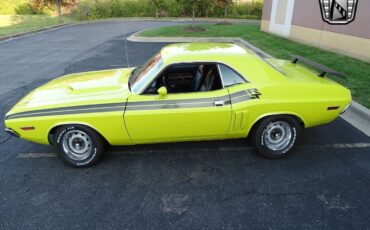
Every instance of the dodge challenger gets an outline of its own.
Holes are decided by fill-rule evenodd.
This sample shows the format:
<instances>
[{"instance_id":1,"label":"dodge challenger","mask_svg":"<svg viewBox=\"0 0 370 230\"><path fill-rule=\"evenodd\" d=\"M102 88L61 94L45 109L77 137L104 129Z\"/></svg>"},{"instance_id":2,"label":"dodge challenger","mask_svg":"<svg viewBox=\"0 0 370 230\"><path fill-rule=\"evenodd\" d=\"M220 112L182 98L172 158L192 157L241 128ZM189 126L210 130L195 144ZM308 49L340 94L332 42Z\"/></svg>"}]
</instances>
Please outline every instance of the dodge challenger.
<instances>
[{"instance_id":1,"label":"dodge challenger","mask_svg":"<svg viewBox=\"0 0 370 230\"><path fill-rule=\"evenodd\" d=\"M151 143L229 139L234 138L249 138L259 154L268 158L283 158L292 151L300 137L303 129L331 122L346 110L351 100L350 90L325 77L326 73L342 77L342 75L324 66L299 56L292 55L293 61L274 59L263 59L249 49L230 43L184 43L170 45L163 48L143 65L135 68L115 69L71 74L57 78L32 91L17 103L6 115L5 120L6 132L32 142L53 145L60 159L69 166L78 167L87 167L96 164L104 152L104 145L131 145Z\"/></svg>"}]
</instances>

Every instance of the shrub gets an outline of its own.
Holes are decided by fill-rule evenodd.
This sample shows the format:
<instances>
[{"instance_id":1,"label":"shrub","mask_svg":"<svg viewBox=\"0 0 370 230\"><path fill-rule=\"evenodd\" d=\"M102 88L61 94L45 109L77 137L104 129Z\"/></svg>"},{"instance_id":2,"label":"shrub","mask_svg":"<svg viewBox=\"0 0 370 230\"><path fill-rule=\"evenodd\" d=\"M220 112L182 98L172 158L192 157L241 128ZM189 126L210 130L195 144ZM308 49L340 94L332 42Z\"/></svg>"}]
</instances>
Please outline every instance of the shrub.
<instances>
[{"instance_id":1,"label":"shrub","mask_svg":"<svg viewBox=\"0 0 370 230\"><path fill-rule=\"evenodd\" d=\"M92 4L90 4L90 2L86 0L81 0L83 1L79 1L76 6L72 9L71 15L80 20L83 20L88 19L90 11L91 11Z\"/></svg>"},{"instance_id":2,"label":"shrub","mask_svg":"<svg viewBox=\"0 0 370 230\"><path fill-rule=\"evenodd\" d=\"M181 4L176 0L164 0L164 6L162 10L161 9L162 13L161 16L170 17L180 17L184 15L184 6ZM191 15L191 12L190 13Z\"/></svg>"},{"instance_id":3,"label":"shrub","mask_svg":"<svg viewBox=\"0 0 370 230\"><path fill-rule=\"evenodd\" d=\"M25 0L17 0L19 1L11 0L0 0L0 14L4 14L11 15L16 14L16 10L17 6L22 5L27 3L27 1Z\"/></svg>"},{"instance_id":4,"label":"shrub","mask_svg":"<svg viewBox=\"0 0 370 230\"><path fill-rule=\"evenodd\" d=\"M155 17L155 10L150 0L100 0L96 1L86 0L80 0L72 12L78 19L84 19L88 18L92 19L96 19L114 17ZM228 17L235 18L247 18L260 19L262 12L262 0L257 0L255 1L237 4L232 4L229 8L228 13ZM159 16L164 17L172 17L191 16L192 14L191 10L182 3L182 1L176 0L163 0L162 6L159 10ZM200 1L196 13L197 17L206 16L206 11L208 11L208 17L223 17L224 13L224 10L216 4L209 4L213 7L210 7Z\"/></svg>"},{"instance_id":5,"label":"shrub","mask_svg":"<svg viewBox=\"0 0 370 230\"><path fill-rule=\"evenodd\" d=\"M112 0L113 4L112 5L112 16L115 17L136 17L153 16L155 11L151 12L151 8L148 0Z\"/></svg>"},{"instance_id":6,"label":"shrub","mask_svg":"<svg viewBox=\"0 0 370 230\"><path fill-rule=\"evenodd\" d=\"M53 14L56 10L55 10L53 5L46 4L42 1L38 2L36 5L34 0L0 0L0 14L15 15L13 14L24 15L29 15L36 14L49 15Z\"/></svg>"},{"instance_id":7,"label":"shrub","mask_svg":"<svg viewBox=\"0 0 370 230\"><path fill-rule=\"evenodd\" d=\"M94 19L108 18L111 17L111 1L107 0L102 0L104 1L98 1L94 4L92 6L90 9L89 16L89 18Z\"/></svg>"},{"instance_id":8,"label":"shrub","mask_svg":"<svg viewBox=\"0 0 370 230\"><path fill-rule=\"evenodd\" d=\"M228 13L228 17L231 18L238 18L243 19L241 18L254 19L261 19L262 15L262 11L263 5L262 1L250 1L252 2L248 2L236 4L232 4L229 6ZM223 17L224 13L224 11L221 7L217 6L216 5L213 9L209 14L210 17Z\"/></svg>"},{"instance_id":9,"label":"shrub","mask_svg":"<svg viewBox=\"0 0 370 230\"><path fill-rule=\"evenodd\" d=\"M14 9L16 14L19 15L27 15L36 14L36 13L33 8L31 4L27 3L23 3L25 4L21 4L15 7L15 9Z\"/></svg>"}]
</instances>

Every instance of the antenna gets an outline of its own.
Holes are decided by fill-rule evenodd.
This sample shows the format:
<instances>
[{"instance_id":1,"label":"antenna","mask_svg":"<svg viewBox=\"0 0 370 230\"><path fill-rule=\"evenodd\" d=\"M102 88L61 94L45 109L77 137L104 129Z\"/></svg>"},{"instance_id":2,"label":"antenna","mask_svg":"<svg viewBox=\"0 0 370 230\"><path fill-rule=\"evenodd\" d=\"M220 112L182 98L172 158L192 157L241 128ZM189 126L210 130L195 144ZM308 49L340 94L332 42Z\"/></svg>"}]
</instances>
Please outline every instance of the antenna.
<instances>
[{"instance_id":1,"label":"antenna","mask_svg":"<svg viewBox=\"0 0 370 230\"><path fill-rule=\"evenodd\" d=\"M130 66L128 52L128 48L127 41L128 35L129 34L125 33L125 24L126 20L125 18L123 22L124 26L123 31L125 35L124 39L125 47L126 58L127 64L128 69Z\"/></svg>"}]
</instances>

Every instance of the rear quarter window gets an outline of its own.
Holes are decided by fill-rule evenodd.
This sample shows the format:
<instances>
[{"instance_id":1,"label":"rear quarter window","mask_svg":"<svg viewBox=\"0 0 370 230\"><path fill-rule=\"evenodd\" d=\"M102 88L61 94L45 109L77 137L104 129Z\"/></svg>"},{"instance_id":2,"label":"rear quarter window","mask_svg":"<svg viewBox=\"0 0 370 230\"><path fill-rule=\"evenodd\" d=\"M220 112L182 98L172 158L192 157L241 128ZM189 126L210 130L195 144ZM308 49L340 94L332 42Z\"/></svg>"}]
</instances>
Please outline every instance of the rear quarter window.
<instances>
[{"instance_id":1,"label":"rear quarter window","mask_svg":"<svg viewBox=\"0 0 370 230\"><path fill-rule=\"evenodd\" d=\"M224 87L229 87L237 84L241 84L246 83L246 80L232 69L225 65L221 64L219 64L219 67L223 82L224 83Z\"/></svg>"}]
</instances>

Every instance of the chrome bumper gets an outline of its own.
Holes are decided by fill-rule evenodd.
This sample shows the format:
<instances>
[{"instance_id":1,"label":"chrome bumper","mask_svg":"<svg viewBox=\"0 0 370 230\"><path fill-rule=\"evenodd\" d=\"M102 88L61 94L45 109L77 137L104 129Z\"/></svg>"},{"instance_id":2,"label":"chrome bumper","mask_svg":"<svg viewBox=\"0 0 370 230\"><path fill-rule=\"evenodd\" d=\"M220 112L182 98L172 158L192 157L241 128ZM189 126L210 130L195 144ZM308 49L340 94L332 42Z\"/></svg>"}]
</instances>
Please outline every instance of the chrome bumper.
<instances>
[{"instance_id":1,"label":"chrome bumper","mask_svg":"<svg viewBox=\"0 0 370 230\"><path fill-rule=\"evenodd\" d=\"M20 135L16 132L13 130L9 128L6 128L5 131L6 132L12 136L16 137L20 137Z\"/></svg>"},{"instance_id":2,"label":"chrome bumper","mask_svg":"<svg viewBox=\"0 0 370 230\"><path fill-rule=\"evenodd\" d=\"M340 114L341 114L345 113L350 106L352 104L348 104L341 112Z\"/></svg>"}]
</instances>

